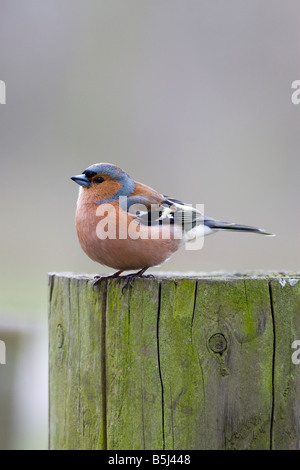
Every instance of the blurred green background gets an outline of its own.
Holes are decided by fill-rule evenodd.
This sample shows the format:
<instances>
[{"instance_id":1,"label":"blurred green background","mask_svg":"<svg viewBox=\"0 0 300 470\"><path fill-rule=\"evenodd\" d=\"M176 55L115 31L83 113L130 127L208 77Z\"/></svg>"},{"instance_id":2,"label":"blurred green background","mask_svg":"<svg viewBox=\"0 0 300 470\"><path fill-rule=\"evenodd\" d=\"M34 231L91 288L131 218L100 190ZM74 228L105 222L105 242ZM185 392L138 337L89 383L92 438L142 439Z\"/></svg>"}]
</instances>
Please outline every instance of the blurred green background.
<instances>
[{"instance_id":1,"label":"blurred green background","mask_svg":"<svg viewBox=\"0 0 300 470\"><path fill-rule=\"evenodd\" d=\"M206 215L225 220L254 225L278 234L276 238L234 233L221 233L206 239L202 251L178 251L167 264L155 269L183 271L300 270L299 240L300 107L291 103L291 82L300 78L299 56L300 38L300 4L298 0L227 0L26 0L0 0L0 79L5 81L7 89L6 105L0 105L1 190L0 271L0 339L7 343L7 365L0 365L0 448L47 448L47 271L66 271L107 273L111 271L90 261L80 249L73 224L78 187L68 178L95 162L110 162L121 166L135 179L151 186L163 193L191 204L203 203Z\"/></svg>"}]
</instances>

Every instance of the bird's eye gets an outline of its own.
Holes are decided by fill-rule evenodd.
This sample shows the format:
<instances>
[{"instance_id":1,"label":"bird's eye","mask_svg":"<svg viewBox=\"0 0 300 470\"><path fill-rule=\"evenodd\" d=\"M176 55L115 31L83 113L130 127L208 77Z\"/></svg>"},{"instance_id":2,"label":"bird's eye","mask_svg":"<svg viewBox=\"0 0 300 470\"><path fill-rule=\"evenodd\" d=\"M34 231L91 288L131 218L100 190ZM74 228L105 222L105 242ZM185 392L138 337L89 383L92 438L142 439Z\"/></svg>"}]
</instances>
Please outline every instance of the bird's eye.
<instances>
[{"instance_id":1,"label":"bird's eye","mask_svg":"<svg viewBox=\"0 0 300 470\"><path fill-rule=\"evenodd\" d=\"M98 184L103 182L104 180L104 178L102 177L97 177L95 180L96 183Z\"/></svg>"}]
</instances>

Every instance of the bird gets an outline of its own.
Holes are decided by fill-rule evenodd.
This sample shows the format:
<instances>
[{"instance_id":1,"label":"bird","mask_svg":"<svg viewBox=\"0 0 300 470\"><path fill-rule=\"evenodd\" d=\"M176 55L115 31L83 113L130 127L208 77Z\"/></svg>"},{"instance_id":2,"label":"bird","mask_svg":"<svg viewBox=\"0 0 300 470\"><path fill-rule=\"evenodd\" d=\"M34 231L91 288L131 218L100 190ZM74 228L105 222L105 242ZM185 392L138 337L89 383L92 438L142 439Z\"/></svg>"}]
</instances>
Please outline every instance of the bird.
<instances>
[{"instance_id":1,"label":"bird","mask_svg":"<svg viewBox=\"0 0 300 470\"><path fill-rule=\"evenodd\" d=\"M204 216L202 212L188 204L162 194L147 185L134 181L122 168L110 163L96 163L88 167L80 174L71 177L80 187L75 216L75 222L78 239L81 246L86 255L94 261L116 270L113 274L106 276L96 276L93 284L93 288L104 279L125 278L124 288L138 277L146 277L145 272L148 268L160 265L171 257L179 248L192 240L221 231L235 231L255 233L270 236L275 236L273 234L252 226L225 222ZM134 273L120 275L127 271L138 271Z\"/></svg>"}]
</instances>

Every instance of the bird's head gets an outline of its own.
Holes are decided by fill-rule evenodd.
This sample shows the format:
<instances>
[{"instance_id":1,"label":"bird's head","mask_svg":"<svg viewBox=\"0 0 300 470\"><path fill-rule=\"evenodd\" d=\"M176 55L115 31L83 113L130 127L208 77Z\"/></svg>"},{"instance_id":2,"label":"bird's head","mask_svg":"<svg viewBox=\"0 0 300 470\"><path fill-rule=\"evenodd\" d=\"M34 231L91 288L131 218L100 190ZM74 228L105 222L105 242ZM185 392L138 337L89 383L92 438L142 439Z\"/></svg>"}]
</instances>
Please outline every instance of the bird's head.
<instances>
[{"instance_id":1,"label":"bird's head","mask_svg":"<svg viewBox=\"0 0 300 470\"><path fill-rule=\"evenodd\" d=\"M96 202L110 202L117 199L121 196L130 196L134 189L135 183L125 171L115 165L107 163L98 163L90 166L80 174L71 177L71 179L81 186L84 192Z\"/></svg>"}]
</instances>

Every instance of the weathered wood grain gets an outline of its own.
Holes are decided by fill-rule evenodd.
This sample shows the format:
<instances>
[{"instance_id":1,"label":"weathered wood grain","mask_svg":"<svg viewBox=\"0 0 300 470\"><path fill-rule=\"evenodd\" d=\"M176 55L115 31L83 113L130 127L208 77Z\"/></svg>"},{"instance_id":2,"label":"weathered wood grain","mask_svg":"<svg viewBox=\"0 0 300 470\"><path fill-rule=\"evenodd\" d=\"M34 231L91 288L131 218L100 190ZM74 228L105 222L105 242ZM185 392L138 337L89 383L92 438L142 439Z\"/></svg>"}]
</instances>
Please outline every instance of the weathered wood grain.
<instances>
[{"instance_id":1,"label":"weathered wood grain","mask_svg":"<svg viewBox=\"0 0 300 470\"><path fill-rule=\"evenodd\" d=\"M105 305L103 298L106 294L104 285L99 293L93 293L90 280L82 278L74 278L66 276L50 276L49 345L49 358L50 362L49 373L49 449L102 449L106 447L106 434L103 383L103 314L102 310Z\"/></svg>"},{"instance_id":2,"label":"weathered wood grain","mask_svg":"<svg viewBox=\"0 0 300 470\"><path fill-rule=\"evenodd\" d=\"M133 449L137 450L162 448L163 440L161 390L157 346L157 314L159 298L159 288L157 280L149 282L145 279L136 280L134 289L128 289L122 294L123 281L110 281L108 290L107 311L106 356L107 380L107 423L108 449Z\"/></svg>"},{"instance_id":3,"label":"weathered wood grain","mask_svg":"<svg viewBox=\"0 0 300 470\"><path fill-rule=\"evenodd\" d=\"M273 348L272 319L267 281L238 280L224 281L197 280L197 285L195 280L181 280L173 283L163 283L160 316L160 352L164 392L165 428L165 441L167 449L234 449L255 448L268 449L270 442L270 422L272 406L272 360Z\"/></svg>"},{"instance_id":4,"label":"weathered wood grain","mask_svg":"<svg viewBox=\"0 0 300 470\"><path fill-rule=\"evenodd\" d=\"M198 281L197 301L193 326L193 337L202 371L205 400L204 408L199 415L199 423L200 435L198 447L208 449L270 449L270 439L272 402L273 323L269 298L268 282L264 280L240 279L209 281ZM216 335L221 335L219 341L215 342Z\"/></svg>"},{"instance_id":5,"label":"weathered wood grain","mask_svg":"<svg viewBox=\"0 0 300 470\"><path fill-rule=\"evenodd\" d=\"M203 409L204 398L203 393L203 380L195 346L192 336L192 331L196 285L196 280L183 279L176 281L163 281L161 288L161 299L159 315L159 344L160 364L163 392L164 426L164 441L166 449L196 449L198 442L198 432L194 432L199 427L199 415Z\"/></svg>"},{"instance_id":6,"label":"weathered wood grain","mask_svg":"<svg viewBox=\"0 0 300 470\"><path fill-rule=\"evenodd\" d=\"M116 279L102 282L98 290L93 293L91 278L83 276L50 274L49 344L49 446L53 449L149 449L156 450L173 449L182 450L205 449L300 449L300 367L291 362L292 342L300 338L300 276L257 275L172 277L136 280L132 288L126 288L122 293L123 281Z\"/></svg>"},{"instance_id":7,"label":"weathered wood grain","mask_svg":"<svg viewBox=\"0 0 300 470\"><path fill-rule=\"evenodd\" d=\"M300 364L294 364L292 360L292 355L295 349L292 349L292 343L296 340L300 340L300 278L291 276L287 278L272 279L270 282L270 289L272 301L272 306L274 314L274 328L275 332L274 341L275 345L274 376L274 400L273 433L272 446L273 449L294 450L300 450Z\"/></svg>"}]
</instances>

